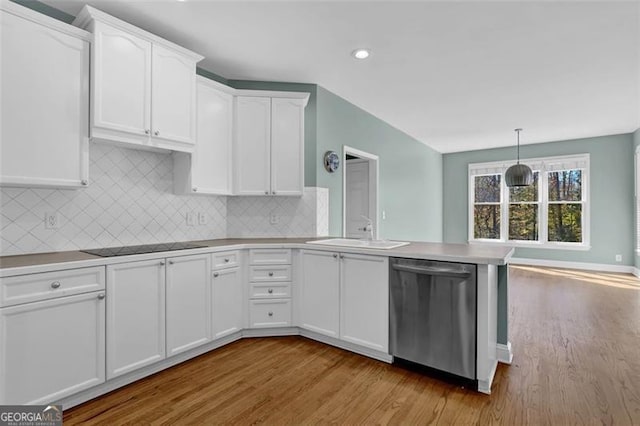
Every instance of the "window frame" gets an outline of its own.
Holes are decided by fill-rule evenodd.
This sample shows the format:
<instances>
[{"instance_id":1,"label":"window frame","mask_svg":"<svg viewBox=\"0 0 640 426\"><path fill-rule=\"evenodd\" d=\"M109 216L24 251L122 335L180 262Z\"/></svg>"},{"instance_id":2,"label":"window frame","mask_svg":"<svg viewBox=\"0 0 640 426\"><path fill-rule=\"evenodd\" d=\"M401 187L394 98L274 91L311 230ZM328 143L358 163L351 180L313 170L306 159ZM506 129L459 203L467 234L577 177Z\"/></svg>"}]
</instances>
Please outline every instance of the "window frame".
<instances>
[{"instance_id":1,"label":"window frame","mask_svg":"<svg viewBox=\"0 0 640 426\"><path fill-rule=\"evenodd\" d=\"M521 162L530 166L534 172L539 171L538 196L538 225L539 229L538 240L509 240L509 222L510 192L504 180L504 173L516 161L505 161L481 163L469 163L468 168L468 242L472 244L476 243L514 246L520 247L569 250L590 250L590 155L586 153L573 155L522 159ZM549 208L548 183L548 172L582 169L581 201L571 201L566 204L582 204L581 220L582 224L582 242L566 242L548 241L548 214ZM501 189L500 206L501 214L500 239L476 239L474 235L475 177L483 175L494 175L501 174ZM564 202L551 202L551 204L565 204ZM640 239L640 224L637 231ZM527 204L521 201L513 204ZM640 214L640 201L638 209ZM640 250L640 242L637 249Z\"/></svg>"}]
</instances>

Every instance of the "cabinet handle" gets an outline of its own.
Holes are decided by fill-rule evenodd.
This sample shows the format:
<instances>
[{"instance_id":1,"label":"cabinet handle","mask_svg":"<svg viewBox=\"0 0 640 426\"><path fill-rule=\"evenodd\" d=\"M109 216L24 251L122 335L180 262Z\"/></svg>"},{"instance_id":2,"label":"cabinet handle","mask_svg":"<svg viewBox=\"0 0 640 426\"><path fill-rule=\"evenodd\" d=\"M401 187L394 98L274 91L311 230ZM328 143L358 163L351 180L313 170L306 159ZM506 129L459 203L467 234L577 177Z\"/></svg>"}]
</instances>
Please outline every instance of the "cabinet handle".
<instances>
[{"instance_id":1,"label":"cabinet handle","mask_svg":"<svg viewBox=\"0 0 640 426\"><path fill-rule=\"evenodd\" d=\"M337 258L338 256L337 252L336 254L335 252L333 255L333 258Z\"/></svg>"},{"instance_id":2,"label":"cabinet handle","mask_svg":"<svg viewBox=\"0 0 640 426\"><path fill-rule=\"evenodd\" d=\"M268 316L271 317L273 316L273 312L269 311L271 312L268 312Z\"/></svg>"},{"instance_id":3,"label":"cabinet handle","mask_svg":"<svg viewBox=\"0 0 640 426\"><path fill-rule=\"evenodd\" d=\"M88 184L88 180L84 179L82 180L81 181L81 185L83 186L87 186Z\"/></svg>"},{"instance_id":4,"label":"cabinet handle","mask_svg":"<svg viewBox=\"0 0 640 426\"><path fill-rule=\"evenodd\" d=\"M271 289L268 289L268 293L271 294L273 293L273 289L269 288Z\"/></svg>"},{"instance_id":5,"label":"cabinet handle","mask_svg":"<svg viewBox=\"0 0 640 426\"><path fill-rule=\"evenodd\" d=\"M224 260L225 263L228 263L229 261L228 257L227 259L226 257Z\"/></svg>"},{"instance_id":6,"label":"cabinet handle","mask_svg":"<svg viewBox=\"0 0 640 426\"><path fill-rule=\"evenodd\" d=\"M156 130L154 133L155 136L159 136L160 133L159 130Z\"/></svg>"},{"instance_id":7,"label":"cabinet handle","mask_svg":"<svg viewBox=\"0 0 640 426\"><path fill-rule=\"evenodd\" d=\"M193 192L197 192L198 190L198 188L197 187L193 187L192 190Z\"/></svg>"},{"instance_id":8,"label":"cabinet handle","mask_svg":"<svg viewBox=\"0 0 640 426\"><path fill-rule=\"evenodd\" d=\"M160 261L159 264L160 266L164 266L165 264L165 262L164 261Z\"/></svg>"},{"instance_id":9,"label":"cabinet handle","mask_svg":"<svg viewBox=\"0 0 640 426\"><path fill-rule=\"evenodd\" d=\"M60 287L61 285L59 281L55 281L51 283L51 288L56 289Z\"/></svg>"},{"instance_id":10,"label":"cabinet handle","mask_svg":"<svg viewBox=\"0 0 640 426\"><path fill-rule=\"evenodd\" d=\"M99 293L97 296L98 299L101 300L105 299L105 294L103 293Z\"/></svg>"},{"instance_id":11,"label":"cabinet handle","mask_svg":"<svg viewBox=\"0 0 640 426\"><path fill-rule=\"evenodd\" d=\"M274 273L273 272L269 272L268 275L269 277L273 277Z\"/></svg>"},{"instance_id":12,"label":"cabinet handle","mask_svg":"<svg viewBox=\"0 0 640 426\"><path fill-rule=\"evenodd\" d=\"M149 129L145 129L144 132L147 136L148 135L150 134L150 130Z\"/></svg>"},{"instance_id":13,"label":"cabinet handle","mask_svg":"<svg viewBox=\"0 0 640 426\"><path fill-rule=\"evenodd\" d=\"M215 278L219 276L219 273L215 272L214 271L213 276Z\"/></svg>"}]
</instances>

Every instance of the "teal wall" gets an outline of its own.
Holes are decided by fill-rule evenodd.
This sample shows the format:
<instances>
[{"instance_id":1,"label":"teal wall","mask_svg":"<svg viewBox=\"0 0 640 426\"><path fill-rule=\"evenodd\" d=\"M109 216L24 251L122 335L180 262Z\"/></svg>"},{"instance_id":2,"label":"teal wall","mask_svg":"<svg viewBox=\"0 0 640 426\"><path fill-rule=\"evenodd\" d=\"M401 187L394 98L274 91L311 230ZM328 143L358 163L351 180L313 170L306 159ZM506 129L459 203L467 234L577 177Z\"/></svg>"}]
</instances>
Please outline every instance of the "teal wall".
<instances>
[{"instance_id":1,"label":"teal wall","mask_svg":"<svg viewBox=\"0 0 640 426\"><path fill-rule=\"evenodd\" d=\"M633 133L633 139L634 151L640 147L640 128ZM635 267L639 269L640 269L640 254L636 252L635 259ZM631 210L635 216L635 209ZM636 218L636 220L640 219L640 218ZM640 173L640 171L637 172ZM638 226L638 224L635 225ZM636 229L638 228L633 228Z\"/></svg>"},{"instance_id":2,"label":"teal wall","mask_svg":"<svg viewBox=\"0 0 640 426\"><path fill-rule=\"evenodd\" d=\"M75 18L74 16L36 0L10 0L15 3L41 13L69 24L71 24Z\"/></svg>"},{"instance_id":3,"label":"teal wall","mask_svg":"<svg viewBox=\"0 0 640 426\"><path fill-rule=\"evenodd\" d=\"M590 153L590 215L591 249L587 251L517 248L515 257L606 264L621 264L615 262L615 254L623 254L623 265L633 265L635 256L634 251L634 239L632 230L634 225L633 209L633 134L616 135L521 146L521 157L528 158L585 153ZM496 161L514 159L515 149L510 147L448 154L444 154L444 187L447 189L444 194L443 204L446 214L444 218L444 242L466 243L468 237L468 167L469 163Z\"/></svg>"},{"instance_id":4,"label":"teal wall","mask_svg":"<svg viewBox=\"0 0 640 426\"><path fill-rule=\"evenodd\" d=\"M332 174L325 171L320 163L326 150L333 150L341 154L345 145L379 156L379 212L386 211L386 220L379 220L379 237L388 239L442 241L442 155L365 111L323 88L317 87L317 186L329 188L330 204L330 235L342 235L342 164L340 171Z\"/></svg>"}]
</instances>

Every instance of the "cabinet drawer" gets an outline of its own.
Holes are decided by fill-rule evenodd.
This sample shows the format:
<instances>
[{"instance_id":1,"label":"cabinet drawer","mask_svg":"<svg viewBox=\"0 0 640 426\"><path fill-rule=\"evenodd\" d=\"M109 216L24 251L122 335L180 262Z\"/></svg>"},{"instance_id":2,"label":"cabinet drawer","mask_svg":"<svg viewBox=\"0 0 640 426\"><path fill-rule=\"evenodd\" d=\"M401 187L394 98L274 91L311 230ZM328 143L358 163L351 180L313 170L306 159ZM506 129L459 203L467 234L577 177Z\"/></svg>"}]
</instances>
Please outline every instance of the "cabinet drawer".
<instances>
[{"instance_id":1,"label":"cabinet drawer","mask_svg":"<svg viewBox=\"0 0 640 426\"><path fill-rule=\"evenodd\" d=\"M291 265L275 265L273 266L250 266L250 282L268 282L291 281Z\"/></svg>"},{"instance_id":2,"label":"cabinet drawer","mask_svg":"<svg viewBox=\"0 0 640 426\"><path fill-rule=\"evenodd\" d=\"M251 249L249 253L249 263L252 265L262 265L285 264L291 264L292 255L290 249Z\"/></svg>"},{"instance_id":3,"label":"cabinet drawer","mask_svg":"<svg viewBox=\"0 0 640 426\"><path fill-rule=\"evenodd\" d=\"M213 269L216 270L229 268L238 266L240 262L240 251L229 251L227 252L213 253Z\"/></svg>"},{"instance_id":4,"label":"cabinet drawer","mask_svg":"<svg viewBox=\"0 0 640 426\"><path fill-rule=\"evenodd\" d=\"M250 300L250 328L277 327L291 326L291 303L290 299L276 299L272 300Z\"/></svg>"},{"instance_id":5,"label":"cabinet drawer","mask_svg":"<svg viewBox=\"0 0 640 426\"><path fill-rule=\"evenodd\" d=\"M84 268L42 273L30 274L10 277L0 278L0 307L11 306L19 304L96 291L105 290L105 267L99 265L98 267Z\"/></svg>"},{"instance_id":6,"label":"cabinet drawer","mask_svg":"<svg viewBox=\"0 0 640 426\"><path fill-rule=\"evenodd\" d=\"M291 287L290 283L286 282L275 282L273 283L251 283L251 287L250 298L287 298L291 297Z\"/></svg>"}]
</instances>

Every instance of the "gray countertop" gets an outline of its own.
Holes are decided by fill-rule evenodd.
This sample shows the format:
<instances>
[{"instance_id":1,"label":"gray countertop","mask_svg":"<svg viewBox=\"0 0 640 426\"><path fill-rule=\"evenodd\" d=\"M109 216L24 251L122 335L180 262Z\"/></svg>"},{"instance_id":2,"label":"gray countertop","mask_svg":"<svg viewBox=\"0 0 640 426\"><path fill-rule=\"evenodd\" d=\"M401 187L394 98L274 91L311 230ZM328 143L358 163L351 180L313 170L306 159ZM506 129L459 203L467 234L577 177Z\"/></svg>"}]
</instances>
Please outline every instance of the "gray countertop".
<instances>
[{"instance_id":1,"label":"gray countertop","mask_svg":"<svg viewBox=\"0 0 640 426\"><path fill-rule=\"evenodd\" d=\"M513 252L513 248L506 246L493 246L470 244L460 244L417 242L412 242L408 245L388 250L341 247L304 244L309 241L325 239L328 237L307 237L305 238L249 238L223 239L192 241L191 243L202 245L204 248L114 257L101 257L77 251L70 251L7 256L0 257L0 269L1 275L13 275L19 273L41 272L42 266L47 265L58 266L54 269L60 269L66 267L74 267L91 266L169 256L184 255L221 250L229 248L252 248L256 246L273 247L284 247L369 254L393 257L401 257L471 263L503 265L507 263Z\"/></svg>"}]
</instances>

